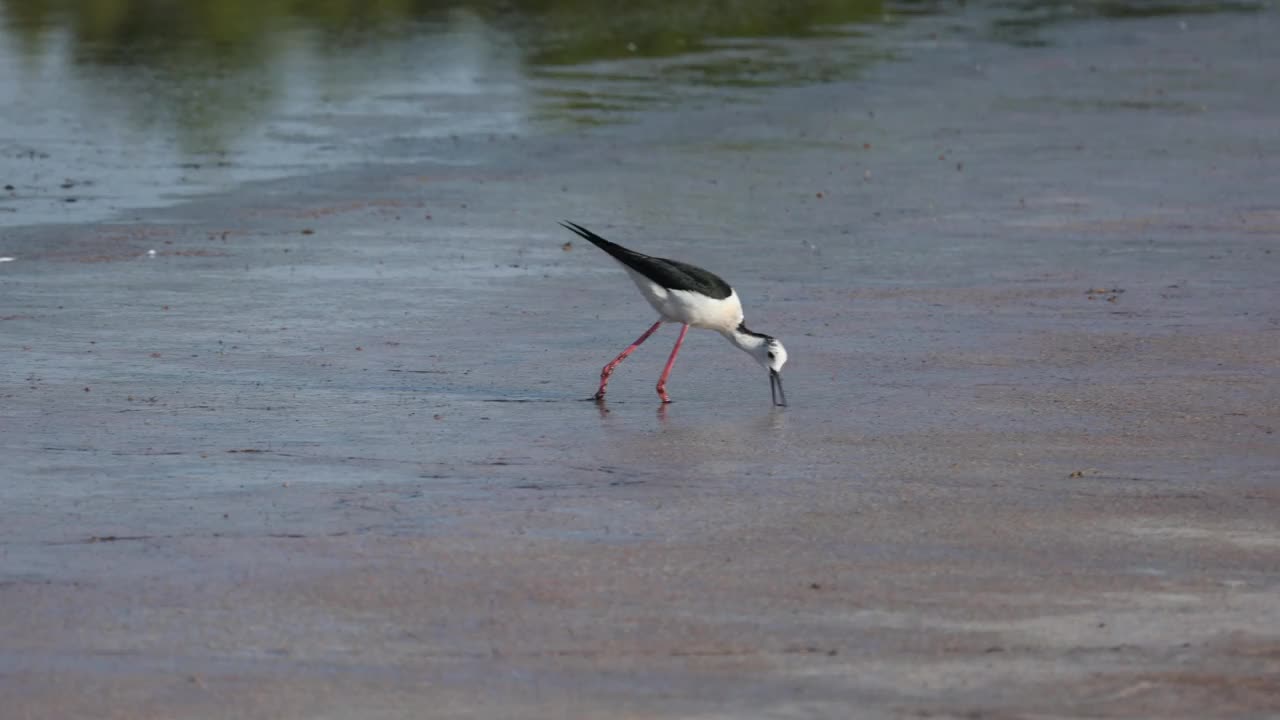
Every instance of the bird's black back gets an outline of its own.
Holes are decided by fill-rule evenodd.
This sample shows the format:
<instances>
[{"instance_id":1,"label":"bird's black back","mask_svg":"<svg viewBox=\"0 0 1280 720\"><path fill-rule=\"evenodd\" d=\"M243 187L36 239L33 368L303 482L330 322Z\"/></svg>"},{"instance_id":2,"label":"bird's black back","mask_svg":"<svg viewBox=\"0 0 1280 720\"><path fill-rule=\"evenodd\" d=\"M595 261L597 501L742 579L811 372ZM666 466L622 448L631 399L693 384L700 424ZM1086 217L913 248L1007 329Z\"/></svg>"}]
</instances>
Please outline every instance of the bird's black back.
<instances>
[{"instance_id":1,"label":"bird's black back","mask_svg":"<svg viewBox=\"0 0 1280 720\"><path fill-rule=\"evenodd\" d=\"M691 291L716 299L727 299L733 292L728 283L710 271L683 262L650 256L633 251L611 242L576 224L566 221L561 224L606 252L629 268L667 289Z\"/></svg>"}]
</instances>

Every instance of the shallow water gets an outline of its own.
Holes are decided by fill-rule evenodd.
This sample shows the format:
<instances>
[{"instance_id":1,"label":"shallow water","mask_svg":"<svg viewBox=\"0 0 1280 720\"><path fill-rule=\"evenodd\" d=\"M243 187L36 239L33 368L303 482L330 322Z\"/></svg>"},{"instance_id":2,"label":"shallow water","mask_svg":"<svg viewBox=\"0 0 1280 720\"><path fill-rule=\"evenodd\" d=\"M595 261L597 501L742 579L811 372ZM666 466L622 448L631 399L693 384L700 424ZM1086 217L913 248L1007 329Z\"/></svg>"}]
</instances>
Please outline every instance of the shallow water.
<instances>
[{"instance_id":1,"label":"shallow water","mask_svg":"<svg viewBox=\"0 0 1280 720\"><path fill-rule=\"evenodd\" d=\"M460 141L554 132L571 124L613 122L626 111L710 95L695 88L786 83L802 80L802 59L769 39L879 18L878 3L840 2L796 10L775 2L742 3L733 17L693 12L672 2L628 16L602 17L589 4L545 9L493 9L445 2L371 8L356 2L287 8L283 4L153 3L126 2L53 5L12 0L0 6L0 186L0 223L10 225L99 218L130 208L158 205L256 180L301 175L358 164L434 161L465 166L484 161L485 151L460 147ZM655 58L697 54L701 61L671 64L650 76L648 69L601 75L581 64L617 57Z\"/></svg>"},{"instance_id":2,"label":"shallow water","mask_svg":"<svg viewBox=\"0 0 1280 720\"><path fill-rule=\"evenodd\" d=\"M698 51L550 58L528 73L524 134L433 140L393 129L370 146L403 149L393 162L341 164L94 222L9 226L0 237L0 368L0 690L18 715L156 717L423 717L537 717L848 716L853 706L870 716L1211 716L1227 705L1254 716L1275 706L1274 645L1280 428L1277 235L1276 13L1184 15L1070 22L1066 6L1031 3L904 12L905 20L749 42L747 51L803 61L798 81L701 83L701 66L745 51L706 39ZM587 402L601 366L653 320L617 265L555 224L570 218L626 245L703 264L734 282L753 326L788 343L788 409L771 408L765 373L711 332L689 335L661 407L652 389L675 332L658 333L616 372L606 408ZM802 73L844 53L875 59L819 84ZM1008 39L993 18L1044 16ZM605 108L567 90L629 91ZM390 128L408 115L385 97Z\"/></svg>"},{"instance_id":3,"label":"shallow water","mask_svg":"<svg viewBox=\"0 0 1280 720\"><path fill-rule=\"evenodd\" d=\"M467 141L527 136L626 122L638 112L751 103L759 89L848 80L864 68L939 43L966 42L975 35L1035 45L1044 26L1101 15L1118 17L1258 9L1256 3L1164 4L1005 3L963 10L945 5L854 0L801 3L754 0L724 8L667 1L633 8L584 2L491 4L475 3L152 3L123 0L87 4L5 0L0 12L0 226L98 219L266 179L307 175L339 167L432 161L466 167L485 163L493 149ZM924 46L904 45L892 30L924 17L938 17Z\"/></svg>"}]
</instances>

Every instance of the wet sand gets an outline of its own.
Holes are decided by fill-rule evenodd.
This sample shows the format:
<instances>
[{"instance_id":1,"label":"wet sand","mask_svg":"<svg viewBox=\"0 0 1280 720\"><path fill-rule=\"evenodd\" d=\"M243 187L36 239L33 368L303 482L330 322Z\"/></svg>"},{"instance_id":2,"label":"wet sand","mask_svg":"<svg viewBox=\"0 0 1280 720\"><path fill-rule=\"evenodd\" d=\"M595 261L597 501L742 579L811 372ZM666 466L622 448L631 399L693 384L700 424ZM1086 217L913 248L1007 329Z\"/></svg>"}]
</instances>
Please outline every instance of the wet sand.
<instances>
[{"instance_id":1,"label":"wet sand","mask_svg":"<svg viewBox=\"0 0 1280 720\"><path fill-rule=\"evenodd\" d=\"M772 92L759 105L651 114L629 128L512 141L486 166L368 168L262 185L113 223L19 228L4 235L0 321L3 485L0 507L0 690L6 718L1123 717L1266 717L1280 708L1280 243L1277 13L1066 26L1044 49L932 40L926 24L910 31L914 58L872 68L859 81ZM739 287L751 326L788 343L788 409L771 409L764 372L712 333L690 334L661 408L652 387L676 333L668 327L618 369L606 409L586 401L600 367L653 319L616 265L554 225L568 217L624 244L715 268Z\"/></svg>"}]
</instances>

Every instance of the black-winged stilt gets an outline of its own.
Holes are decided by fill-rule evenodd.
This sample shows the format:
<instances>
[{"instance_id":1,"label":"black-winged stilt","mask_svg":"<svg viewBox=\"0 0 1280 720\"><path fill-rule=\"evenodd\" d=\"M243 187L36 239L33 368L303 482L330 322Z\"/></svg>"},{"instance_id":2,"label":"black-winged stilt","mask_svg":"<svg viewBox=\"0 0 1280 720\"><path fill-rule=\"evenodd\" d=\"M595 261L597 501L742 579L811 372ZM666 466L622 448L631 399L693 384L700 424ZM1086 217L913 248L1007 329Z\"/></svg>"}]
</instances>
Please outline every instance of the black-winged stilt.
<instances>
[{"instance_id":1,"label":"black-winged stilt","mask_svg":"<svg viewBox=\"0 0 1280 720\"><path fill-rule=\"evenodd\" d=\"M748 353L769 371L773 402L779 406L786 406L780 372L787 360L787 353L781 342L770 336L751 331L745 325L740 300L731 286L713 272L682 262L645 255L617 245L574 223L565 221L560 224L606 252L622 264L643 295L661 317L645 333L603 368L596 400L603 401L610 377L616 367L665 322L682 323L681 331L656 387L657 393L665 404L670 402L665 385L689 326L717 331L738 348Z\"/></svg>"}]
</instances>

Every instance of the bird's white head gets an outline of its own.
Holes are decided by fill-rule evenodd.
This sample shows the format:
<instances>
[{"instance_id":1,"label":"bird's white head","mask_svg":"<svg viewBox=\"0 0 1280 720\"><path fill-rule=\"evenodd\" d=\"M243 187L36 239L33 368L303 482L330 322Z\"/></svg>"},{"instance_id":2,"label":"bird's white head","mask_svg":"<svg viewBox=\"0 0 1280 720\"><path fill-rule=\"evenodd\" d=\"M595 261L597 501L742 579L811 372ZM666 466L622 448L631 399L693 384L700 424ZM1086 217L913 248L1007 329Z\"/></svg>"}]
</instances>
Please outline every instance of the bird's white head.
<instances>
[{"instance_id":1,"label":"bird's white head","mask_svg":"<svg viewBox=\"0 0 1280 720\"><path fill-rule=\"evenodd\" d=\"M768 370L772 372L780 373L788 358L786 349L780 341L775 338L767 336L765 342L751 352L754 358Z\"/></svg>"},{"instance_id":2,"label":"bird's white head","mask_svg":"<svg viewBox=\"0 0 1280 720\"><path fill-rule=\"evenodd\" d=\"M787 351L781 342L774 337L754 332L746 328L745 324L740 324L728 337L733 343L746 352L769 371L772 393L776 405L786 406L785 395L782 388L781 371L788 358Z\"/></svg>"}]
</instances>

